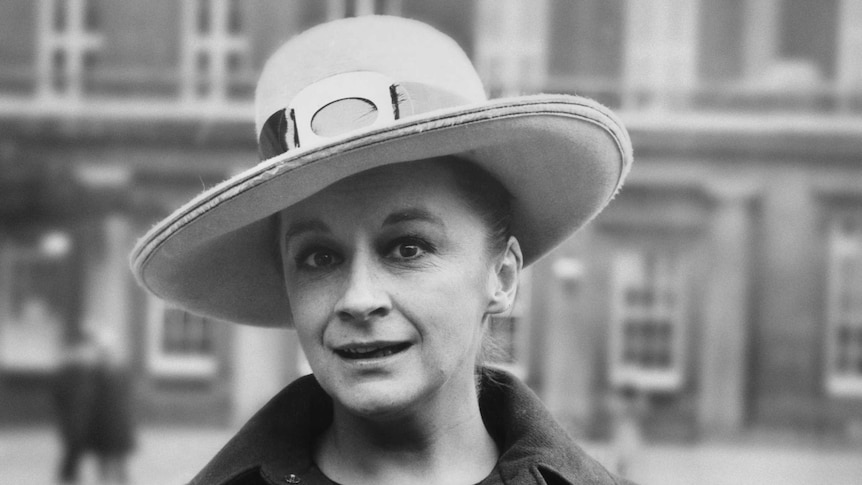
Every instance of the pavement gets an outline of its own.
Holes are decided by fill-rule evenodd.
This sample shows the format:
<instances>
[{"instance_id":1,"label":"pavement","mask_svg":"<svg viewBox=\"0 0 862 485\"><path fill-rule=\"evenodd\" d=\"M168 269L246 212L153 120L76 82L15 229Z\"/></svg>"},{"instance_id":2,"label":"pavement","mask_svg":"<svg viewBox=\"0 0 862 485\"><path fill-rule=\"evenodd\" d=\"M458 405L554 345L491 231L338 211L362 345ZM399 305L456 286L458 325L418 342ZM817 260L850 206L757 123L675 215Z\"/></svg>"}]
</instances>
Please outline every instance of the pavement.
<instances>
[{"instance_id":1,"label":"pavement","mask_svg":"<svg viewBox=\"0 0 862 485\"><path fill-rule=\"evenodd\" d=\"M652 444L641 447L631 461L629 477L641 485L735 485L746 484L769 485L862 485L862 446L807 443L777 438L769 441L721 442L663 445ZM183 484L222 446L232 434L232 430L204 428L144 428L139 430L137 451L130 457L129 470L134 485ZM22 428L0 428L0 485L48 485L53 483L60 447L53 429L46 427L26 427ZM592 455L607 465L612 463L613 449L602 443L584 443L584 448ZM97 484L95 464L91 457L83 465L84 485Z\"/></svg>"}]
</instances>

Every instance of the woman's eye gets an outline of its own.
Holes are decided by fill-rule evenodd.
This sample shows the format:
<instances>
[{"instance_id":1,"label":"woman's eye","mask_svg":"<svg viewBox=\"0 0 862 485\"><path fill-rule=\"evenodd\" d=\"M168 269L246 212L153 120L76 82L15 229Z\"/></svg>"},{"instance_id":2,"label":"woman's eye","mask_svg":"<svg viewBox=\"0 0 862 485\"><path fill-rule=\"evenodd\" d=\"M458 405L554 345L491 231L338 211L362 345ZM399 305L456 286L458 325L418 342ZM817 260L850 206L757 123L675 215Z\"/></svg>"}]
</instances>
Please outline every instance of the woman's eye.
<instances>
[{"instance_id":1,"label":"woman's eye","mask_svg":"<svg viewBox=\"0 0 862 485\"><path fill-rule=\"evenodd\" d=\"M399 256L406 259L410 259L416 257L421 253L422 249L418 246L414 244L403 244L398 246Z\"/></svg>"},{"instance_id":2,"label":"woman's eye","mask_svg":"<svg viewBox=\"0 0 862 485\"><path fill-rule=\"evenodd\" d=\"M389 253L389 257L401 260L408 260L420 258L432 249L429 244L414 238L410 238L405 240L396 240Z\"/></svg>"},{"instance_id":3,"label":"woman's eye","mask_svg":"<svg viewBox=\"0 0 862 485\"><path fill-rule=\"evenodd\" d=\"M327 268L335 265L341 262L341 258L334 251L320 249L311 251L298 259L298 266L318 269Z\"/></svg>"}]
</instances>

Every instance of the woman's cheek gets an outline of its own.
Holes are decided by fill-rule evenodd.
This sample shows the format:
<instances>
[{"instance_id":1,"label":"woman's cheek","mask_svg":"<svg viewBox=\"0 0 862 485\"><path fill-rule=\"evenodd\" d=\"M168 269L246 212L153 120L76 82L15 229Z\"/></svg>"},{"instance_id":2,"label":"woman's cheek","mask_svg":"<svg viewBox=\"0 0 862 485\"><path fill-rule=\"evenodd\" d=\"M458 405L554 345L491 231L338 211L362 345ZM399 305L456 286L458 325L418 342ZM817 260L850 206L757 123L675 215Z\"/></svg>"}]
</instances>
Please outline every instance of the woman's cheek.
<instances>
[{"instance_id":1,"label":"woman's cheek","mask_svg":"<svg viewBox=\"0 0 862 485\"><path fill-rule=\"evenodd\" d=\"M294 324L298 329L301 327L315 327L322 321L326 321L328 309L332 306L327 304L326 293L314 288L313 285L302 285L288 290L288 297L291 304L291 310Z\"/></svg>"}]
</instances>

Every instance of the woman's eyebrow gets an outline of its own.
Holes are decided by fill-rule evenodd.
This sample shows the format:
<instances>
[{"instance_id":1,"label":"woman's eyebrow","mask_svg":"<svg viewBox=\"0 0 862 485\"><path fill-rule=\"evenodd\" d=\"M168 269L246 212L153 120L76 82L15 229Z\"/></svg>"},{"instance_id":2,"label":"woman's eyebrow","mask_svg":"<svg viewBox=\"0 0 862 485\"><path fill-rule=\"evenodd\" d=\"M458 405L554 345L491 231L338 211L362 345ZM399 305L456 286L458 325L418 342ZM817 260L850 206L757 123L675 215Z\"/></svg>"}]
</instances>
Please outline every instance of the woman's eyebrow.
<instances>
[{"instance_id":1,"label":"woman's eyebrow","mask_svg":"<svg viewBox=\"0 0 862 485\"><path fill-rule=\"evenodd\" d=\"M284 238L285 242L289 241L290 239L307 232L312 232L327 233L331 232L329 228L325 223L318 219L309 219L307 220L301 220L290 223L287 229L284 233L285 234Z\"/></svg>"},{"instance_id":2,"label":"woman's eyebrow","mask_svg":"<svg viewBox=\"0 0 862 485\"><path fill-rule=\"evenodd\" d=\"M405 222L411 222L415 221L426 222L441 226L446 226L441 218L422 208L409 208L395 212L387 216L383 222L382 226L394 225Z\"/></svg>"}]
</instances>

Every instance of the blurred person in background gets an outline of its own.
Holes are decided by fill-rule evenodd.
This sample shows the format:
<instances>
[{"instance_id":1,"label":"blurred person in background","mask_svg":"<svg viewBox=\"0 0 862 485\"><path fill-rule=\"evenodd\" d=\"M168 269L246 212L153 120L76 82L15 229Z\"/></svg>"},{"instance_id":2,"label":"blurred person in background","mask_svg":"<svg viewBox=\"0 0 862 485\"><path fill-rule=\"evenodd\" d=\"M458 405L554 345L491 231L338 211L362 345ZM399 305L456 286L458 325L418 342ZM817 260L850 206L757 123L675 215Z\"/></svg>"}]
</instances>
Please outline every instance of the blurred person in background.
<instances>
[{"instance_id":1,"label":"blurred person in background","mask_svg":"<svg viewBox=\"0 0 862 485\"><path fill-rule=\"evenodd\" d=\"M94 404L98 390L100 350L92 334L86 332L67 348L60 368L55 378L54 393L58 424L62 445L62 453L58 471L58 482L66 484L78 483L80 472L80 464L91 443L90 438L95 409Z\"/></svg>"},{"instance_id":2,"label":"blurred person in background","mask_svg":"<svg viewBox=\"0 0 862 485\"><path fill-rule=\"evenodd\" d=\"M642 432L642 421L647 409L647 397L637 386L625 385L612 390L609 399L608 408L612 415L614 471L622 476L630 476L637 460L643 443Z\"/></svg>"},{"instance_id":3,"label":"blurred person in background","mask_svg":"<svg viewBox=\"0 0 862 485\"><path fill-rule=\"evenodd\" d=\"M55 395L63 448L58 477L60 483L78 483L81 476L81 464L85 456L91 453L95 455L100 482L107 484L120 484L129 482L126 463L128 454L133 450L135 441L134 432L132 382L124 365L119 358L112 334L104 331L98 332L87 330L69 349L60 370L56 376Z\"/></svg>"},{"instance_id":4,"label":"blurred person in background","mask_svg":"<svg viewBox=\"0 0 862 485\"><path fill-rule=\"evenodd\" d=\"M364 16L322 24L290 40L268 60L256 91L256 125L262 162L196 197L143 236L132 254L132 268L139 282L156 295L193 312L243 324L294 328L313 373L292 383L260 410L191 482L197 484L566 484L627 484L582 452L526 385L511 375L482 365L482 342L490 317L506 313L515 300L521 268L537 260L600 212L620 188L633 159L628 135L612 112L590 100L574 96L541 95L489 100L469 59L451 39L421 22L392 17Z\"/></svg>"},{"instance_id":5,"label":"blurred person in background","mask_svg":"<svg viewBox=\"0 0 862 485\"><path fill-rule=\"evenodd\" d=\"M99 344L100 358L92 407L92 430L89 438L91 446L98 458L100 479L103 484L128 484L127 459L135 445L135 431L133 411L133 382L124 363L120 358L114 336L106 331L100 335Z\"/></svg>"}]
</instances>

